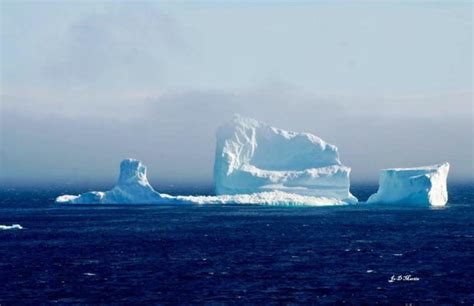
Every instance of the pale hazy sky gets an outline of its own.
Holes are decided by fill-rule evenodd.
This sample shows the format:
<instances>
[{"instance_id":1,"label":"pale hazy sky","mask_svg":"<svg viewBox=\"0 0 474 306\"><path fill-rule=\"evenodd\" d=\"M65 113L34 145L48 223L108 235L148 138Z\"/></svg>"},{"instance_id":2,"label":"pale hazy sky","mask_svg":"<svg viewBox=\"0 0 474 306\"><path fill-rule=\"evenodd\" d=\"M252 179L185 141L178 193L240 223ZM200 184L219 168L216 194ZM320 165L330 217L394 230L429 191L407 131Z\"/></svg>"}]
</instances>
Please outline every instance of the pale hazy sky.
<instances>
[{"instance_id":1,"label":"pale hazy sky","mask_svg":"<svg viewBox=\"0 0 474 306\"><path fill-rule=\"evenodd\" d=\"M212 181L215 138L215 129L235 113L250 116L285 129L311 132L338 146L343 163L353 168L352 181L376 180L380 168L424 165L448 161L452 164L451 179L473 179L473 10L471 2L446 1L442 2L413 1L315 2L211 2L23 1L1 0L1 144L0 183L74 183L116 180L120 160L127 157L139 158L147 164L151 182L207 183Z\"/></svg>"}]
</instances>

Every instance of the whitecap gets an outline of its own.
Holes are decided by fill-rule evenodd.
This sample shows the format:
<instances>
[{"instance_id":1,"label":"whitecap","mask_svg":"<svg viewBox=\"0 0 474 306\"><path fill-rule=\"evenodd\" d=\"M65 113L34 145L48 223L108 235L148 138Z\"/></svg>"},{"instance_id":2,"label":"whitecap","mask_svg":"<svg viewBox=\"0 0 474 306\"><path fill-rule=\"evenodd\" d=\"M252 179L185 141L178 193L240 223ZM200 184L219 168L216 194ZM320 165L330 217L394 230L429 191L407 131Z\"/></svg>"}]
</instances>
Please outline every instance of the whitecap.
<instances>
[{"instance_id":1,"label":"whitecap","mask_svg":"<svg viewBox=\"0 0 474 306\"><path fill-rule=\"evenodd\" d=\"M10 225L0 225L0 230L6 230L19 229L23 229L23 227L19 224L14 224Z\"/></svg>"}]
</instances>

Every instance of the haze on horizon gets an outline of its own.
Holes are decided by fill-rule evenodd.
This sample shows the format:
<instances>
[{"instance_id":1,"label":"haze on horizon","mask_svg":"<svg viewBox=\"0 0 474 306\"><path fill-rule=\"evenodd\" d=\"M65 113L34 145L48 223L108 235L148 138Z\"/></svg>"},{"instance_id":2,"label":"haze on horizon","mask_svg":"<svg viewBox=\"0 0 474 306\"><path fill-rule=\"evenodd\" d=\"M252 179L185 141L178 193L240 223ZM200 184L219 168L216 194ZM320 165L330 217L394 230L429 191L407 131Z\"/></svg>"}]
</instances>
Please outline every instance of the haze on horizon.
<instances>
[{"instance_id":1,"label":"haze on horizon","mask_svg":"<svg viewBox=\"0 0 474 306\"><path fill-rule=\"evenodd\" d=\"M216 2L187 3L146 1L142 2L82 1L23 1L1 0L1 93L0 184L31 183L66 184L116 180L119 162L128 156L140 159L147 165L150 181L180 184L212 182L216 128L237 113L255 118L284 129L310 132L337 146L344 164L352 168L352 182L376 181L381 168L429 165L446 161L451 163L450 180L474 180L473 74L473 10L471 1L429 2L301 2L297 4L263 1L258 3Z\"/></svg>"}]
</instances>

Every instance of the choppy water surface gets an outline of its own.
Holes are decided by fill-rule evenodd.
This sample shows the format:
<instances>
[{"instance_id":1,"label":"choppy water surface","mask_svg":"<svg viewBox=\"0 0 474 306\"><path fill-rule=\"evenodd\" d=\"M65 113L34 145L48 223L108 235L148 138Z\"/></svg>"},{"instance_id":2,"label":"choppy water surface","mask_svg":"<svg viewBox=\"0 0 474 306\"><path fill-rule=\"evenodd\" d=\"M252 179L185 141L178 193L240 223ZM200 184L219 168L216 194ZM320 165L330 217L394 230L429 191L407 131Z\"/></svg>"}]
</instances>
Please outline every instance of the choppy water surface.
<instances>
[{"instance_id":1,"label":"choppy water surface","mask_svg":"<svg viewBox=\"0 0 474 306\"><path fill-rule=\"evenodd\" d=\"M53 198L61 191L4 189L0 194L0 226L17 224L23 227L0 230L0 304L18 302L35 304L43 302L76 303L227 303L339 303L345 301L351 303L401 303L418 302L449 303L474 303L472 278L474 274L474 185L450 185L450 204L445 209L385 207L364 204L344 207L311 208L246 206L73 206L53 204ZM375 190L376 186L354 186L353 192L363 200Z\"/></svg>"}]
</instances>

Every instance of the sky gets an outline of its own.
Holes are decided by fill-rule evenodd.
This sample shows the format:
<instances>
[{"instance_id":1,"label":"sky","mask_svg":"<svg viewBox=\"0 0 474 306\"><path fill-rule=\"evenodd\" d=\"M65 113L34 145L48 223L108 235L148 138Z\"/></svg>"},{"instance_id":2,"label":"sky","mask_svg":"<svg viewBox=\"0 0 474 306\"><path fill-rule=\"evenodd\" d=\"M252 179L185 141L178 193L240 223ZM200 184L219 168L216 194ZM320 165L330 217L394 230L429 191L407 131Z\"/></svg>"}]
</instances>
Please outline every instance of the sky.
<instances>
[{"instance_id":1,"label":"sky","mask_svg":"<svg viewBox=\"0 0 474 306\"><path fill-rule=\"evenodd\" d=\"M352 168L352 182L376 182L381 168L419 166L447 161L451 163L450 180L474 180L473 73L473 8L471 2L385 1L303 1L296 3L284 1L166 1L25 1L1 0L0 184L75 184L116 181L120 160L129 157L139 158L147 165L150 182L180 184L212 184L216 128L233 117L235 113L261 120L283 129L310 132L337 146L343 163Z\"/></svg>"}]
</instances>

